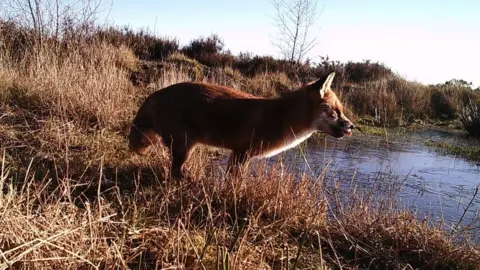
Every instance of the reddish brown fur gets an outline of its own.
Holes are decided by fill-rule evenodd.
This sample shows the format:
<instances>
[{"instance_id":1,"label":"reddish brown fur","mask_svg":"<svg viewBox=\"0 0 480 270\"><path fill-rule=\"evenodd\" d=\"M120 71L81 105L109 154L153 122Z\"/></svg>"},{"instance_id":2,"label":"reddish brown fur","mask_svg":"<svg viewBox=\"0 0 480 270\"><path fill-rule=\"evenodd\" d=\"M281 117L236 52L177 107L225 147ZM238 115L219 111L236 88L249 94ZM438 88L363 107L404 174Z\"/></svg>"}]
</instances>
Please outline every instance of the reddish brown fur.
<instances>
[{"instance_id":1,"label":"reddish brown fur","mask_svg":"<svg viewBox=\"0 0 480 270\"><path fill-rule=\"evenodd\" d=\"M339 133L335 126L326 126L327 122L321 121L322 117L328 117L328 110L335 110L341 114L342 106L332 91L328 91L322 100L319 90L323 81L320 80L313 84L307 85L300 89L286 94L280 97L270 99L259 97L229 88L211 84L192 82L186 82L173 85L152 93L141 106L134 120L129 137L129 146L131 150L139 154L144 154L150 145L157 142L159 136L165 145L170 148L172 159L172 173L174 178L183 177L183 167L193 148L198 143L232 150L228 166L244 164L250 157L265 155L293 141L299 136L307 136L318 129L336 137L344 136L344 132Z\"/></svg>"}]
</instances>

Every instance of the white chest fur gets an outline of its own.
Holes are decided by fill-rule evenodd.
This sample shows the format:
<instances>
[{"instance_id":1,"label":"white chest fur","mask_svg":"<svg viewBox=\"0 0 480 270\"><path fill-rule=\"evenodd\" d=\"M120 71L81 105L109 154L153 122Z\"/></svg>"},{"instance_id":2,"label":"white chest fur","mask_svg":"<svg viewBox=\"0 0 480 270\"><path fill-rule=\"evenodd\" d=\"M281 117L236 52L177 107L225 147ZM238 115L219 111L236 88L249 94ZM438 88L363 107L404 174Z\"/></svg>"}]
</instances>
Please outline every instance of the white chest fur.
<instances>
[{"instance_id":1,"label":"white chest fur","mask_svg":"<svg viewBox=\"0 0 480 270\"><path fill-rule=\"evenodd\" d=\"M273 149L263 154L262 157L271 157L289 149L294 147L298 145L307 139L312 135L314 131L309 131L305 133L300 135L291 137L290 139L285 142L282 146L276 149Z\"/></svg>"}]
</instances>

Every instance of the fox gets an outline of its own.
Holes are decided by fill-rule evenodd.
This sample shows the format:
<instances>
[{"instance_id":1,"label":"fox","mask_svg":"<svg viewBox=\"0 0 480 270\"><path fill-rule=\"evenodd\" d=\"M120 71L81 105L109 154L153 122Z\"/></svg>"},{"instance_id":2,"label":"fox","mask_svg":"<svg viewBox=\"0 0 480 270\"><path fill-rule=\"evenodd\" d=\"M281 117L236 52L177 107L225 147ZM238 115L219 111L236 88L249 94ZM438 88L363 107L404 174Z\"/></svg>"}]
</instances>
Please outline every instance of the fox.
<instances>
[{"instance_id":1,"label":"fox","mask_svg":"<svg viewBox=\"0 0 480 270\"><path fill-rule=\"evenodd\" d=\"M170 159L170 179L182 180L190 177L185 165L195 147L200 144L230 150L226 171L235 173L251 159L271 157L296 146L307 139L315 132L325 133L335 138L351 136L355 126L345 115L342 104L331 87L335 74L332 72L319 79L307 83L295 90L270 98L257 96L227 87L203 82L182 82L157 90L149 95L140 106L131 124L128 139L128 150L139 155L146 155L150 147L160 141L168 148Z\"/></svg>"}]
</instances>

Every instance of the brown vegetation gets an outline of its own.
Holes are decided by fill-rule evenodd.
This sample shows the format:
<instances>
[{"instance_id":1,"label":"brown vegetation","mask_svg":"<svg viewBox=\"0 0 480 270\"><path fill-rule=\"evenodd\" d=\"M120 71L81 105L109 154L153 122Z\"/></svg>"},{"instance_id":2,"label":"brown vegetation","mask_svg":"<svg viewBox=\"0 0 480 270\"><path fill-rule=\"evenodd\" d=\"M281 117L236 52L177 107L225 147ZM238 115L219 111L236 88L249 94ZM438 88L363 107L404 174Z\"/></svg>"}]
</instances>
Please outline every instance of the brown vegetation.
<instances>
[{"instance_id":1,"label":"brown vegetation","mask_svg":"<svg viewBox=\"0 0 480 270\"><path fill-rule=\"evenodd\" d=\"M306 175L299 179L284 169L281 161L272 167L261 163L243 178L225 179L219 163L224 157L224 152L202 147L188 165L196 181L180 184L162 181L169 170L167 156L163 148L158 148L145 158L139 158L127 153L127 131L141 100L155 89L193 78L189 70L165 61L142 87L131 84L131 74L142 70L143 63L138 61L127 44L85 39L84 42L45 40L41 45L31 41L28 31L2 26L0 36L0 138L2 158L0 176L1 191L0 196L0 268L68 269L89 268L166 268L170 266L211 269L243 268L254 269L287 269L313 267L321 269L407 269L412 268L435 269L478 269L480 260L479 248L466 242L457 242L443 230L397 209L390 196L380 197L374 192L363 194L328 186L324 177L312 179ZM393 77L352 85L343 93L355 111L372 113L364 102L378 102L380 116L388 122L391 115L404 118L399 112L416 106L397 103L402 99L423 104L418 92L430 88L415 84L416 89L406 93L392 90L390 83L399 82L398 89L407 89L410 83ZM248 77L238 75L233 66L217 69L207 68L201 80L274 95L297 83L285 71L274 70L277 80L264 75L265 70ZM416 112L411 115L429 114L428 108L423 112ZM388 112L394 102L399 108Z\"/></svg>"}]
</instances>

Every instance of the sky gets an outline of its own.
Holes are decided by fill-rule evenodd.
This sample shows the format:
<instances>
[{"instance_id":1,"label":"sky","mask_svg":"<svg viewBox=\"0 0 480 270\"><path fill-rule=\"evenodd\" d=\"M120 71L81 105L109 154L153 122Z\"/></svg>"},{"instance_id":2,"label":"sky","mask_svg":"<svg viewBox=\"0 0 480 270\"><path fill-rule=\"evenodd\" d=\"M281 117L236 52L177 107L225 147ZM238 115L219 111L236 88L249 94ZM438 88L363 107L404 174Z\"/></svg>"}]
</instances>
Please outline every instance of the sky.
<instances>
[{"instance_id":1,"label":"sky","mask_svg":"<svg viewBox=\"0 0 480 270\"><path fill-rule=\"evenodd\" d=\"M433 0L408 0L396 1L374 0L318 0L319 17L313 34L317 39L317 44L308 55L314 61L319 61L320 56L327 56L332 60L338 60L343 62L369 60L383 63L405 78L428 84L442 83L453 78L473 82L474 87L480 86L480 0L459 0L455 1ZM272 45L277 33L273 19L275 11L269 0L175 0L137 0L133 1L119 0L104 0L101 7L100 22L118 26L128 25L135 29L147 29L159 36L176 37L182 46L195 38L216 33L223 39L226 49L230 49L235 55L241 52L250 52L261 55L279 56L277 48Z\"/></svg>"}]
</instances>

